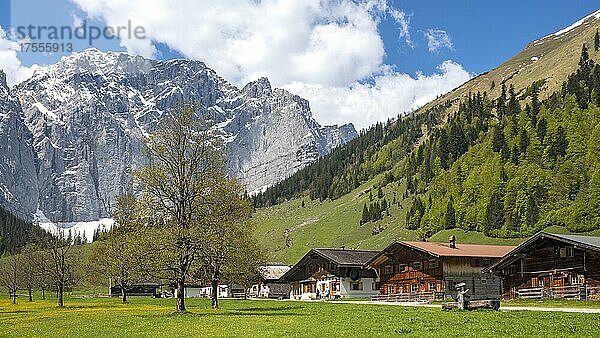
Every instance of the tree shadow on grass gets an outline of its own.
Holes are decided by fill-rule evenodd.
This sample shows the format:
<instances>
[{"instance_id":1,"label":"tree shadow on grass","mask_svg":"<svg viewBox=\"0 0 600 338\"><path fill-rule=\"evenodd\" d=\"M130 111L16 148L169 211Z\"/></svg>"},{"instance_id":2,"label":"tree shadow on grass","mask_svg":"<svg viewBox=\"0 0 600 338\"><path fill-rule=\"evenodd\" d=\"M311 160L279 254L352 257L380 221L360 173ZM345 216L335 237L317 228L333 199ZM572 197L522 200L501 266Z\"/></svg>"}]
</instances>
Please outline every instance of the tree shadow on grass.
<instances>
[{"instance_id":1,"label":"tree shadow on grass","mask_svg":"<svg viewBox=\"0 0 600 338\"><path fill-rule=\"evenodd\" d=\"M291 306L287 305L289 306L277 307L252 307L236 309L232 309L232 311L280 311L295 310L303 308L300 306Z\"/></svg>"},{"instance_id":2,"label":"tree shadow on grass","mask_svg":"<svg viewBox=\"0 0 600 338\"><path fill-rule=\"evenodd\" d=\"M175 318L198 317L196 318L219 316L271 316L275 317L280 316L304 316L307 314L292 310L302 309L300 306L288 306L284 307L264 307L266 308L257 307L237 309L219 309L215 310L209 309L198 309L204 312L192 312L188 311L184 312L171 312L167 314L164 313L160 314L149 314L139 315L136 317L145 318L157 318L166 316Z\"/></svg>"}]
</instances>

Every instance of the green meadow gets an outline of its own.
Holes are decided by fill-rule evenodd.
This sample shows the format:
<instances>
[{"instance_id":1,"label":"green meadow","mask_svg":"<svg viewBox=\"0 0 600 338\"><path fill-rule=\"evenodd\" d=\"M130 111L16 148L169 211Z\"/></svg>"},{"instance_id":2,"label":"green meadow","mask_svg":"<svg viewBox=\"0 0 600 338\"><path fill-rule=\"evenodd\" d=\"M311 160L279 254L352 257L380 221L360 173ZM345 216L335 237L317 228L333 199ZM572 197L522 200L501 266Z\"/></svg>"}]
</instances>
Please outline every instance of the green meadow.
<instances>
[{"instance_id":1,"label":"green meadow","mask_svg":"<svg viewBox=\"0 0 600 338\"><path fill-rule=\"evenodd\" d=\"M343 304L312 302L261 300L222 300L220 309L212 310L208 299L190 299L188 304L189 314L174 314L174 299L131 298L129 303L123 305L117 298L75 298L67 296L64 309L56 309L54 299L28 301L23 295L14 306L7 297L0 298L0 336L63 337L123 337L176 337L181 336L216 337L310 337L314 336L355 337L388 336L429 337L531 337L535 336L558 337L563 336L600 337L600 314L482 310L470 312L452 311L446 312L436 308L394 306L365 304ZM517 305L530 305L533 303L522 303Z\"/></svg>"}]
</instances>

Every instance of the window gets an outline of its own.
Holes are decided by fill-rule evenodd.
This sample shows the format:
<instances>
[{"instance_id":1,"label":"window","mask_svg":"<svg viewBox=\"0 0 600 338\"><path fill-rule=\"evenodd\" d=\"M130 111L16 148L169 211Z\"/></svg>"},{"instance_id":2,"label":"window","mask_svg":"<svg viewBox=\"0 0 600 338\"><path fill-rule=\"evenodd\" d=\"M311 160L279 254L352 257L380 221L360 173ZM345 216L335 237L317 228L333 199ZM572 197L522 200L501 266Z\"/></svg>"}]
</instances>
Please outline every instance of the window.
<instances>
[{"instance_id":1,"label":"window","mask_svg":"<svg viewBox=\"0 0 600 338\"><path fill-rule=\"evenodd\" d=\"M487 279L483 278L481 280L481 284L487 284Z\"/></svg>"},{"instance_id":2,"label":"window","mask_svg":"<svg viewBox=\"0 0 600 338\"><path fill-rule=\"evenodd\" d=\"M416 270L420 270L421 268L421 262L419 261L414 261L413 264L413 269Z\"/></svg>"},{"instance_id":3,"label":"window","mask_svg":"<svg viewBox=\"0 0 600 338\"><path fill-rule=\"evenodd\" d=\"M431 269L435 269L439 267L438 260L436 259L430 259L429 262L429 268Z\"/></svg>"},{"instance_id":4,"label":"window","mask_svg":"<svg viewBox=\"0 0 600 338\"><path fill-rule=\"evenodd\" d=\"M339 283L338 282L334 282L331 284L332 288L332 292L338 292L340 290L339 285Z\"/></svg>"},{"instance_id":5,"label":"window","mask_svg":"<svg viewBox=\"0 0 600 338\"><path fill-rule=\"evenodd\" d=\"M413 284L409 287L411 287L411 292L413 292L413 293L418 291L418 286L415 284Z\"/></svg>"},{"instance_id":6,"label":"window","mask_svg":"<svg viewBox=\"0 0 600 338\"><path fill-rule=\"evenodd\" d=\"M574 257L574 248L571 246L567 246L565 247L561 247L559 251L560 253L560 257L563 258Z\"/></svg>"},{"instance_id":7,"label":"window","mask_svg":"<svg viewBox=\"0 0 600 338\"><path fill-rule=\"evenodd\" d=\"M398 272L402 272L406 271L406 269L407 265L405 264L399 264L398 267Z\"/></svg>"},{"instance_id":8,"label":"window","mask_svg":"<svg viewBox=\"0 0 600 338\"><path fill-rule=\"evenodd\" d=\"M574 257L574 248L570 246L566 247L566 257Z\"/></svg>"},{"instance_id":9,"label":"window","mask_svg":"<svg viewBox=\"0 0 600 338\"><path fill-rule=\"evenodd\" d=\"M489 266L491 264L491 260L489 258L486 258L482 259L482 266L485 267Z\"/></svg>"},{"instance_id":10,"label":"window","mask_svg":"<svg viewBox=\"0 0 600 338\"><path fill-rule=\"evenodd\" d=\"M393 266L391 265L386 265L384 268L384 274L389 275L393 273Z\"/></svg>"},{"instance_id":11,"label":"window","mask_svg":"<svg viewBox=\"0 0 600 338\"><path fill-rule=\"evenodd\" d=\"M362 282L358 281L356 282L351 282L350 285L350 290L355 291L361 291L363 290L363 286Z\"/></svg>"},{"instance_id":12,"label":"window","mask_svg":"<svg viewBox=\"0 0 600 338\"><path fill-rule=\"evenodd\" d=\"M429 291L436 291L436 284L434 283L429 283L428 288Z\"/></svg>"}]
</instances>

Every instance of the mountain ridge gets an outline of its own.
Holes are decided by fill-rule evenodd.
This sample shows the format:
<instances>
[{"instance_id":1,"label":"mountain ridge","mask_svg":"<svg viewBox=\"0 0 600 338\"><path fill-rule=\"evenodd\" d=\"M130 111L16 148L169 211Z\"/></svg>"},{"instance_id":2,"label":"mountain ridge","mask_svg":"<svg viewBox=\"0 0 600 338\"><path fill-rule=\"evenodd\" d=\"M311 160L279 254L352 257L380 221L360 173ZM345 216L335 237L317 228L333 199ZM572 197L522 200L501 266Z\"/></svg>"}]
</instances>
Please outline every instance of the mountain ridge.
<instances>
[{"instance_id":1,"label":"mountain ridge","mask_svg":"<svg viewBox=\"0 0 600 338\"><path fill-rule=\"evenodd\" d=\"M201 61L180 59L164 61L148 59L120 52L104 52L91 48L62 58L57 64L37 68L32 77L11 88L12 97L17 98L24 117L23 125L31 131L36 166L32 177L37 177L32 189L39 191L38 203L33 209L29 203L24 214L29 220L32 214L42 214L53 222L91 221L109 217L114 200L130 182L129 172L145 163L142 140L153 132L162 117L183 103L197 104L198 113L212 122L227 144L229 175L242 181L250 191L260 190L277 182L356 136L356 132L351 124L342 126L322 126L312 117L309 102L282 89L272 88L266 77L250 82L240 89L226 81ZM11 181L7 174L4 181Z\"/></svg>"}]
</instances>

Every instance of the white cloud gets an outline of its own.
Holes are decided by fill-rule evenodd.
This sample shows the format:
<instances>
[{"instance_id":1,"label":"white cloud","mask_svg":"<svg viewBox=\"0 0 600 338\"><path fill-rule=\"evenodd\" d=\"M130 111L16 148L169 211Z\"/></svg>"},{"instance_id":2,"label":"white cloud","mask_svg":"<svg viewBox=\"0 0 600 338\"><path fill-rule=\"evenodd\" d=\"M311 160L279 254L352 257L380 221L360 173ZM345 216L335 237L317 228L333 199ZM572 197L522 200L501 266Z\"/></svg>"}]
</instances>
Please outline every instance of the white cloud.
<instances>
[{"instance_id":1,"label":"white cloud","mask_svg":"<svg viewBox=\"0 0 600 338\"><path fill-rule=\"evenodd\" d=\"M428 50L431 52L436 52L443 48L448 48L449 50L453 50L453 45L449 35L448 35L446 31L438 29L430 29L425 33L428 43Z\"/></svg>"},{"instance_id":2,"label":"white cloud","mask_svg":"<svg viewBox=\"0 0 600 338\"><path fill-rule=\"evenodd\" d=\"M404 12L393 8L388 11L394 20L398 24L399 34L399 38L404 39L405 42L409 47L414 48L414 44L411 38L410 31L410 16Z\"/></svg>"},{"instance_id":3,"label":"white cloud","mask_svg":"<svg viewBox=\"0 0 600 338\"><path fill-rule=\"evenodd\" d=\"M239 86L266 75L273 85L285 88L308 99L318 120L327 123L355 122L361 128L412 108L464 82L470 75L456 63L443 63L438 74L413 78L408 75L389 71L392 67L384 63L385 49L378 27L381 20L389 15L398 24L399 38L414 47L410 33L410 16L390 6L386 0L308 0L298 1L276 0L206 0L202 1L182 0L175 5L169 0L73 0L89 17L100 18L111 26L125 25L130 19L132 26L143 26L150 40L120 40L129 52L153 57L157 52L152 42L161 42L189 58L202 60L226 79ZM374 85L362 85L366 80Z\"/></svg>"},{"instance_id":4,"label":"white cloud","mask_svg":"<svg viewBox=\"0 0 600 338\"><path fill-rule=\"evenodd\" d=\"M378 121L385 121L390 118L417 108L434 99L439 95L449 91L468 80L472 76L460 65L451 61L445 61L438 68L439 72L428 76L418 74L415 78L403 73L387 72L374 77L372 84L362 84L357 82L348 87L309 85L298 82L285 86L285 88L304 97L309 98L312 110L319 121L328 124L337 124L352 121L356 127L362 129Z\"/></svg>"},{"instance_id":5,"label":"white cloud","mask_svg":"<svg viewBox=\"0 0 600 338\"><path fill-rule=\"evenodd\" d=\"M309 0L300 1L268 0L260 1L234 0L178 1L176 7L170 0L156 0L142 1L74 0L89 16L102 18L109 26L125 25L130 19L133 26L142 26L154 41L165 43L171 48L190 58L201 59L230 81L241 84L261 76L268 76L276 85L297 81L334 85L345 85L378 71L385 54L383 43L377 28L381 16L388 7L384 1L367 1ZM155 51L150 40L125 39L120 42L130 52L152 57Z\"/></svg>"},{"instance_id":6,"label":"white cloud","mask_svg":"<svg viewBox=\"0 0 600 338\"><path fill-rule=\"evenodd\" d=\"M20 44L7 38L6 34L2 27L0 27L0 68L6 75L7 82L9 86L22 82L31 76L36 66L28 67L24 67L17 56L17 52L20 48Z\"/></svg>"}]
</instances>

